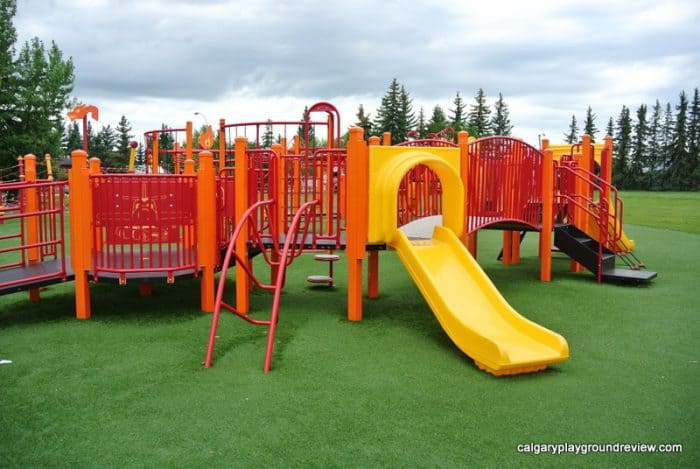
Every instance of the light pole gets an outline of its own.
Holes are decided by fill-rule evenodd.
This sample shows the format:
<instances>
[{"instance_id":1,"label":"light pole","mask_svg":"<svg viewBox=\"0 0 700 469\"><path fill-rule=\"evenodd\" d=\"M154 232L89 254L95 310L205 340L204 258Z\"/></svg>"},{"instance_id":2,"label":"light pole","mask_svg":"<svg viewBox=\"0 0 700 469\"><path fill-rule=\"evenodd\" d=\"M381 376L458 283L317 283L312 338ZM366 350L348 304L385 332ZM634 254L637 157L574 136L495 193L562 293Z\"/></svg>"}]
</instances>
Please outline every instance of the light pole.
<instances>
[{"instance_id":1,"label":"light pole","mask_svg":"<svg viewBox=\"0 0 700 469\"><path fill-rule=\"evenodd\" d=\"M206 125L209 126L209 123L207 118L203 113L196 111L198 112L194 112L194 115L197 115L202 117Z\"/></svg>"}]
</instances>

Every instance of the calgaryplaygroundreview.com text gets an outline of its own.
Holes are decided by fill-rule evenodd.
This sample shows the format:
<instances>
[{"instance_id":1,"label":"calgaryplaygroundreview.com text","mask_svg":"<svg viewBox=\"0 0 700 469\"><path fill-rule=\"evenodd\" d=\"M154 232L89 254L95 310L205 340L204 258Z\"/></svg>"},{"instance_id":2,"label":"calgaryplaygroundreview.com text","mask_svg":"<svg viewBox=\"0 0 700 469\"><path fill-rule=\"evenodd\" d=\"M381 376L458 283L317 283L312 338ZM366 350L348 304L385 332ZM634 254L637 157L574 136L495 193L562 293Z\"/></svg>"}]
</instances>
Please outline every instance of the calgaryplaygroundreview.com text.
<instances>
[{"instance_id":1,"label":"calgaryplaygroundreview.com text","mask_svg":"<svg viewBox=\"0 0 700 469\"><path fill-rule=\"evenodd\" d=\"M676 443L663 443L659 444L643 443L611 443L601 444L579 443L526 443L517 445L516 450L519 453L532 454L536 455L545 454L572 454L583 455L595 453L683 453L683 445Z\"/></svg>"}]
</instances>

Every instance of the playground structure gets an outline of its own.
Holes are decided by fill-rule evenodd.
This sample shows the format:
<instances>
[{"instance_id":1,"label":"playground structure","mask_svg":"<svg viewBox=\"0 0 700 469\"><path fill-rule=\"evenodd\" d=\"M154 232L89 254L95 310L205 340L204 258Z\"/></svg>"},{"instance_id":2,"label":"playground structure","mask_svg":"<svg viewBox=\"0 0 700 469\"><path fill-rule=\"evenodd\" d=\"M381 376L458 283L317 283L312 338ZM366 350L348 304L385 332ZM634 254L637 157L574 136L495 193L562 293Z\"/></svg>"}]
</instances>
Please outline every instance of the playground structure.
<instances>
[{"instance_id":1,"label":"playground structure","mask_svg":"<svg viewBox=\"0 0 700 469\"><path fill-rule=\"evenodd\" d=\"M455 344L485 370L496 375L536 371L568 358L568 345L562 337L520 316L504 299L475 261L479 229L503 229L503 264L518 263L522 234L539 232L540 280L551 279L551 244L572 258L572 270L590 269L599 281L647 282L657 274L639 269L642 265L631 253L633 246L622 230L623 205L610 181L612 142L609 136L602 145L593 145L586 135L580 144L568 147L551 146L544 140L541 150L511 137L493 137L471 140L461 131L455 143L443 134L390 146L390 134L365 140L361 129L351 128L346 148L340 147L340 118L330 103L312 105L301 121L267 121L233 124L220 120L217 139L211 134L199 139L200 148L194 148L192 126L147 132L147 174L103 174L99 161L82 150L73 151L69 174L71 255L69 267L62 252L63 189L45 198L49 208L31 201L43 187L62 187L64 183L32 182L29 170L21 188L2 185L0 191L21 190L23 205L2 210L22 217L19 251L29 253L20 265L3 265L3 272L22 272L25 278L15 279L11 290L31 287L37 300L36 277L28 276L28 266L45 264L36 251L46 246L57 247L52 259L63 263L63 269L40 281L62 281L75 277L76 317L86 319L91 315L89 280L137 281L142 294L149 294L152 281L196 276L201 278L201 310L214 312L204 366L213 364L216 331L222 308L249 322L269 328L263 370L270 370L286 267L302 252L322 253L319 259L330 264L328 285L333 283L332 266L338 250L344 250L347 263L347 318L353 322L363 319L363 266L367 258L367 296L379 296L379 249L395 249L441 324ZM251 285L274 292L270 320L253 320L248 314ZM419 218L442 215L442 222L430 239L410 240L399 228ZM232 305L225 301L224 288L227 269L235 261L236 294ZM250 259L259 253L270 267L270 283L255 275ZM35 235L45 216L56 223L51 240ZM615 257L623 258L633 269L615 269ZM326 133L322 145L312 136L320 129ZM311 113L326 113L326 120L311 120ZM600 165L600 175L595 175L593 161ZM221 273L215 290L215 271Z\"/></svg>"}]
</instances>

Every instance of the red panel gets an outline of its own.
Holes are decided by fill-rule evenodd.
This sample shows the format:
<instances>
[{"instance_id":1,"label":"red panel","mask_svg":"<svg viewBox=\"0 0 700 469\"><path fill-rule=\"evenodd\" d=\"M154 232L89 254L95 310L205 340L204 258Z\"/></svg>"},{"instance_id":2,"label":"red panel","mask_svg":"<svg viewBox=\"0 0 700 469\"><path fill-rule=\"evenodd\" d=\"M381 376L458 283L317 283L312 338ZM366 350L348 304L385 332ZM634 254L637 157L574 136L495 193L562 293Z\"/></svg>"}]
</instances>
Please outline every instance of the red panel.
<instances>
[{"instance_id":1,"label":"red panel","mask_svg":"<svg viewBox=\"0 0 700 469\"><path fill-rule=\"evenodd\" d=\"M94 239L93 260L95 275L100 271L123 274L138 272L162 272L171 277L176 271L197 268L196 246L197 188L195 175L91 175L90 179L93 203L93 233Z\"/></svg>"},{"instance_id":2,"label":"red panel","mask_svg":"<svg viewBox=\"0 0 700 469\"><path fill-rule=\"evenodd\" d=\"M536 229L541 222L541 196L542 154L538 150L522 141L507 137L488 137L474 141L469 144L469 177L467 195L468 232L473 232L488 225L504 221L520 223L531 226Z\"/></svg>"}]
</instances>

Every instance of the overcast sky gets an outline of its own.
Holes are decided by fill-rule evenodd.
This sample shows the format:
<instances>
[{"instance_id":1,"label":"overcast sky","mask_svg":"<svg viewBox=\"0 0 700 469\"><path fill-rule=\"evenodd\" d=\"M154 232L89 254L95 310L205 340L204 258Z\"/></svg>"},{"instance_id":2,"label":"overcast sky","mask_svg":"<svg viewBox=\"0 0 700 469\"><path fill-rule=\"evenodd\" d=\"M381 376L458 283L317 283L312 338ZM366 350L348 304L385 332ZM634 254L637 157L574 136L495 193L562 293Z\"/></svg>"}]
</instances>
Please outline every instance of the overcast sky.
<instances>
[{"instance_id":1,"label":"overcast sky","mask_svg":"<svg viewBox=\"0 0 700 469\"><path fill-rule=\"evenodd\" d=\"M690 94L700 83L700 3L696 0L470 1L448 0L289 1L279 0L19 0L15 22L20 44L34 36L56 43L75 62L75 96L79 101L100 107L100 123L114 126L124 113L140 138L143 131L160 127L161 123L182 127L187 119L201 125L200 112L213 124L222 116L229 122L300 118L305 105L328 100L340 109L343 129L355 122L359 103L373 116L393 77L398 79L412 95L416 112L422 105L428 117L436 103L448 112L458 90L470 105L477 90L483 87L491 104L500 91L508 104L515 134L535 144L540 133L560 142L573 114L582 122L589 104L597 115L597 127L603 130L610 116L617 117L623 104L635 111L642 102L652 106L656 99L676 105L681 89Z\"/></svg>"}]
</instances>

